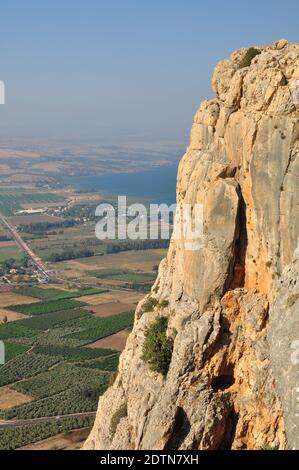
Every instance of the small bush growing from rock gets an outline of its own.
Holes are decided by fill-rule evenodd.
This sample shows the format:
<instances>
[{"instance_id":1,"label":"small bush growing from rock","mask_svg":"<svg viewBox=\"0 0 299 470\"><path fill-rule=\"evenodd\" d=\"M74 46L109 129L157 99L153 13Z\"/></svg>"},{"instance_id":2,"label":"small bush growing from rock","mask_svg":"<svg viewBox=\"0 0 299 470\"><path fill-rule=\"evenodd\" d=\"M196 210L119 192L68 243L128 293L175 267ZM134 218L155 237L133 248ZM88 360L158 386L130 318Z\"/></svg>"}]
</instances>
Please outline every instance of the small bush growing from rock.
<instances>
[{"instance_id":1,"label":"small bush growing from rock","mask_svg":"<svg viewBox=\"0 0 299 470\"><path fill-rule=\"evenodd\" d=\"M114 383L117 377L118 373L118 371L113 371L115 372L112 372L109 378L109 386L112 386Z\"/></svg>"},{"instance_id":2,"label":"small bush growing from rock","mask_svg":"<svg viewBox=\"0 0 299 470\"><path fill-rule=\"evenodd\" d=\"M161 304L159 304L162 309L166 308L169 304L169 301L168 300L164 300L159 303Z\"/></svg>"},{"instance_id":3,"label":"small bush growing from rock","mask_svg":"<svg viewBox=\"0 0 299 470\"><path fill-rule=\"evenodd\" d=\"M272 451L279 450L279 446L272 446L271 444L267 443L265 443L261 448L261 450L266 451Z\"/></svg>"},{"instance_id":4,"label":"small bush growing from rock","mask_svg":"<svg viewBox=\"0 0 299 470\"><path fill-rule=\"evenodd\" d=\"M144 304L142 308L143 312L148 312L153 311L154 307L156 307L158 304L158 300L154 298L150 297L149 297Z\"/></svg>"},{"instance_id":5,"label":"small bush growing from rock","mask_svg":"<svg viewBox=\"0 0 299 470\"><path fill-rule=\"evenodd\" d=\"M288 308L290 308L296 303L299 298L299 293L298 293L291 295L287 300L287 304Z\"/></svg>"},{"instance_id":6,"label":"small bush growing from rock","mask_svg":"<svg viewBox=\"0 0 299 470\"><path fill-rule=\"evenodd\" d=\"M160 282L158 281L154 289L153 290L156 294L159 290L160 284Z\"/></svg>"},{"instance_id":7,"label":"small bush growing from rock","mask_svg":"<svg viewBox=\"0 0 299 470\"><path fill-rule=\"evenodd\" d=\"M118 425L121 419L126 417L127 415L127 404L125 403L114 413L111 419L110 428L110 432L113 437L115 433Z\"/></svg>"},{"instance_id":8,"label":"small bush growing from rock","mask_svg":"<svg viewBox=\"0 0 299 470\"><path fill-rule=\"evenodd\" d=\"M261 51L253 47L252 47L247 50L245 55L241 62L240 63L240 68L242 68L250 66L253 59L255 57L259 54L261 53Z\"/></svg>"},{"instance_id":9,"label":"small bush growing from rock","mask_svg":"<svg viewBox=\"0 0 299 470\"><path fill-rule=\"evenodd\" d=\"M152 370L160 373L165 376L167 374L171 360L172 355L173 343L172 339L167 337L166 333L168 325L168 319L165 317L159 317L145 332L145 341L143 347L143 360L147 362Z\"/></svg>"}]
</instances>

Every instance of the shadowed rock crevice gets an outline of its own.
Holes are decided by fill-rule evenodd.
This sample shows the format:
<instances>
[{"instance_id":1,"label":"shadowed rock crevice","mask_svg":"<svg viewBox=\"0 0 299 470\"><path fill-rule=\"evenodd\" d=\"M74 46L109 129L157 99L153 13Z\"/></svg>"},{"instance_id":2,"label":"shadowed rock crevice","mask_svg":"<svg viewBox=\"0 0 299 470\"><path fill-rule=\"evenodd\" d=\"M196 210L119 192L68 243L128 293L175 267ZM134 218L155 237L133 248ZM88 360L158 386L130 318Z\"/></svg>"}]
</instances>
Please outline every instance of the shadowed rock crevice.
<instances>
[{"instance_id":1,"label":"shadowed rock crevice","mask_svg":"<svg viewBox=\"0 0 299 470\"><path fill-rule=\"evenodd\" d=\"M244 287L245 281L245 271L246 253L248 242L247 229L246 206L243 196L239 188L239 203L237 221L236 233L236 237L234 247L233 265L229 289L232 290L237 288Z\"/></svg>"},{"instance_id":2,"label":"shadowed rock crevice","mask_svg":"<svg viewBox=\"0 0 299 470\"><path fill-rule=\"evenodd\" d=\"M225 434L225 438L222 445L220 450L231 450L236 435L236 431L239 417L239 413L236 412L234 408L233 408L227 419L226 429Z\"/></svg>"},{"instance_id":3,"label":"shadowed rock crevice","mask_svg":"<svg viewBox=\"0 0 299 470\"><path fill-rule=\"evenodd\" d=\"M186 413L182 407L178 407L175 414L174 423L172 434L170 438L165 447L165 450L176 450L180 448L185 439L189 433L191 428L190 422Z\"/></svg>"},{"instance_id":4,"label":"shadowed rock crevice","mask_svg":"<svg viewBox=\"0 0 299 470\"><path fill-rule=\"evenodd\" d=\"M215 377L212 379L211 386L214 391L222 391L227 389L231 387L234 383L234 379L233 374L222 374L222 375Z\"/></svg>"}]
</instances>

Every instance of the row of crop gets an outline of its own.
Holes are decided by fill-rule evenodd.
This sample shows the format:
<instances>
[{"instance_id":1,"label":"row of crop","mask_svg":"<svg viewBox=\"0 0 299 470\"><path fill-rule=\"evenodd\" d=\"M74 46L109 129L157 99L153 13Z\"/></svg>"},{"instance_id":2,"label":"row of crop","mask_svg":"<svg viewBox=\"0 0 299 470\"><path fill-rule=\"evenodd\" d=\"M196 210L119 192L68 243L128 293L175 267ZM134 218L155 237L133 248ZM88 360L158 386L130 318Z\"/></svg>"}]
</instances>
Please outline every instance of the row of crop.
<instances>
[{"instance_id":1,"label":"row of crop","mask_svg":"<svg viewBox=\"0 0 299 470\"><path fill-rule=\"evenodd\" d=\"M43 417L47 417L56 416L79 413L91 412L96 410L99 397L107 389L108 383L108 377L106 377L106 381L95 383L88 383L74 386L55 395L38 400L19 406L1 412L1 417L6 420L15 419L33 419Z\"/></svg>"},{"instance_id":2,"label":"row of crop","mask_svg":"<svg viewBox=\"0 0 299 470\"><path fill-rule=\"evenodd\" d=\"M90 296L104 293L108 292L108 289L104 288L88 287L84 288L82 288L77 291L76 297Z\"/></svg>"},{"instance_id":3,"label":"row of crop","mask_svg":"<svg viewBox=\"0 0 299 470\"><path fill-rule=\"evenodd\" d=\"M94 295L103 293L108 290L100 288L89 287L78 289L74 291L68 291L60 289L54 288L43 288L35 286L29 287L23 287L15 290L16 293L22 295L29 296L40 299L45 301L66 299L70 299L88 295Z\"/></svg>"},{"instance_id":4,"label":"row of crop","mask_svg":"<svg viewBox=\"0 0 299 470\"><path fill-rule=\"evenodd\" d=\"M14 358L19 355L23 353L30 348L28 346L16 343L4 341L4 363L6 363Z\"/></svg>"},{"instance_id":5,"label":"row of crop","mask_svg":"<svg viewBox=\"0 0 299 470\"><path fill-rule=\"evenodd\" d=\"M99 369L103 371L108 371L113 372L117 370L119 361L119 354L115 354L108 357L91 360L86 361L82 363L79 363L80 367L87 368Z\"/></svg>"},{"instance_id":6,"label":"row of crop","mask_svg":"<svg viewBox=\"0 0 299 470\"><path fill-rule=\"evenodd\" d=\"M99 318L91 316L84 321L78 321L77 326L81 331L76 332L69 335L69 337L86 341L86 343L92 342L105 337L116 333L124 329L132 327L134 320L134 312L130 312L122 314Z\"/></svg>"},{"instance_id":7,"label":"row of crop","mask_svg":"<svg viewBox=\"0 0 299 470\"><path fill-rule=\"evenodd\" d=\"M46 330L57 326L63 324L69 320L90 318L88 317L92 316L86 310L79 308L72 310L65 310L51 313L33 317L25 320L19 320L18 322L21 326L25 326L30 329L35 330Z\"/></svg>"},{"instance_id":8,"label":"row of crop","mask_svg":"<svg viewBox=\"0 0 299 470\"><path fill-rule=\"evenodd\" d=\"M109 349L96 349L73 347L62 346L46 345L40 345L33 348L35 353L48 355L53 356L59 356L64 359L70 361L82 361L101 357L110 355L114 353L114 351Z\"/></svg>"},{"instance_id":9,"label":"row of crop","mask_svg":"<svg viewBox=\"0 0 299 470\"><path fill-rule=\"evenodd\" d=\"M78 384L96 384L102 382L103 374L97 370L89 370L67 363L65 364L60 364L48 371L40 374L37 376L20 382L14 385L15 389L22 393L29 394L35 398L39 399L52 396L62 392Z\"/></svg>"},{"instance_id":10,"label":"row of crop","mask_svg":"<svg viewBox=\"0 0 299 470\"><path fill-rule=\"evenodd\" d=\"M58 434L67 432L73 429L77 429L92 426L95 417L69 417L67 418L63 418L59 420L49 422L27 425L10 429L0 429L0 450L13 450L32 443L54 436Z\"/></svg>"},{"instance_id":11,"label":"row of crop","mask_svg":"<svg viewBox=\"0 0 299 470\"><path fill-rule=\"evenodd\" d=\"M61 361L61 358L42 355L31 353L24 353L19 355L5 364L0 368L0 386L2 386L13 383L17 381L25 378L32 377L48 369L55 364Z\"/></svg>"},{"instance_id":12,"label":"row of crop","mask_svg":"<svg viewBox=\"0 0 299 470\"><path fill-rule=\"evenodd\" d=\"M142 282L153 281L157 275L153 271L149 272L137 271L129 269L108 268L104 268L95 270L87 271L88 274L93 276L99 279L108 279L124 281L131 282Z\"/></svg>"},{"instance_id":13,"label":"row of crop","mask_svg":"<svg viewBox=\"0 0 299 470\"><path fill-rule=\"evenodd\" d=\"M32 286L28 287L22 287L15 290L16 294L37 298L44 301L49 300L56 300L70 298L74 297L73 292L67 291L61 289L51 288L43 288L36 286Z\"/></svg>"},{"instance_id":14,"label":"row of crop","mask_svg":"<svg viewBox=\"0 0 299 470\"><path fill-rule=\"evenodd\" d=\"M31 338L35 336L36 332L27 327L25 324L20 324L20 321L16 321L11 323L1 324L0 327L0 340L14 339L21 338Z\"/></svg>"},{"instance_id":15,"label":"row of crop","mask_svg":"<svg viewBox=\"0 0 299 470\"><path fill-rule=\"evenodd\" d=\"M30 343L33 346L67 347L76 348L84 345L84 341L72 338L65 336L78 330L74 328L66 326L68 323L68 321L55 326L55 328L42 331L43 330L39 330L38 336L34 337L32 341L29 339L24 340L23 338L15 341L26 341L26 344ZM80 319L69 320L75 322Z\"/></svg>"},{"instance_id":16,"label":"row of crop","mask_svg":"<svg viewBox=\"0 0 299 470\"><path fill-rule=\"evenodd\" d=\"M63 299L49 300L41 302L28 304L12 305L6 308L23 314L30 315L41 315L54 312L65 310L73 308L78 308L86 305L85 303L77 300L76 299L62 298Z\"/></svg>"}]
</instances>

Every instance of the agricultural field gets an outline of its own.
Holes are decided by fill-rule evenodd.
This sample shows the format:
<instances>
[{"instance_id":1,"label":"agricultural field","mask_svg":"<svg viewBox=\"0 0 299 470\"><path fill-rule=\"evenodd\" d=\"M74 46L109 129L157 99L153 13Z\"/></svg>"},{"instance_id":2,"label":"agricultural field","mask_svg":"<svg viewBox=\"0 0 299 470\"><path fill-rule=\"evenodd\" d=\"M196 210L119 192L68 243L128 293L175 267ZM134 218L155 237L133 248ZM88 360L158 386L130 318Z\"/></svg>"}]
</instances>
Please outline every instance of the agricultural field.
<instances>
[{"instance_id":1,"label":"agricultural field","mask_svg":"<svg viewBox=\"0 0 299 470\"><path fill-rule=\"evenodd\" d=\"M25 378L34 376L48 369L55 364L59 362L60 358L59 357L45 356L37 354L28 354L24 353L24 354L18 356L7 362L0 367L0 386L11 384Z\"/></svg>"},{"instance_id":2,"label":"agricultural field","mask_svg":"<svg viewBox=\"0 0 299 470\"><path fill-rule=\"evenodd\" d=\"M126 269L108 268L106 269L101 269L93 271L88 271L88 274L94 276L99 279L107 279L119 281L124 281L128 283L136 283L153 282L155 279L153 272L140 272Z\"/></svg>"},{"instance_id":3,"label":"agricultural field","mask_svg":"<svg viewBox=\"0 0 299 470\"><path fill-rule=\"evenodd\" d=\"M167 251L166 249L150 249L148 250L133 251L119 252L121 253L104 254L103 256L78 260L72 260L60 263L60 269L64 269L68 267L81 273L94 270L99 268L104 269L125 269L144 272L151 272L160 262L166 255Z\"/></svg>"},{"instance_id":4,"label":"agricultural field","mask_svg":"<svg viewBox=\"0 0 299 470\"><path fill-rule=\"evenodd\" d=\"M87 347L92 348L113 348L118 351L122 351L124 349L127 339L129 335L129 330L122 330L110 336L107 336L94 342L87 345Z\"/></svg>"},{"instance_id":5,"label":"agricultural field","mask_svg":"<svg viewBox=\"0 0 299 470\"><path fill-rule=\"evenodd\" d=\"M90 311L99 317L108 317L114 315L123 313L127 313L131 311L135 311L136 305L132 304L128 304L120 302L108 302L106 303L102 303L98 305L94 305L89 307Z\"/></svg>"},{"instance_id":6,"label":"agricultural field","mask_svg":"<svg viewBox=\"0 0 299 470\"><path fill-rule=\"evenodd\" d=\"M13 311L0 308L0 321L1 323L4 322L6 323L26 318L26 315Z\"/></svg>"},{"instance_id":7,"label":"agricultural field","mask_svg":"<svg viewBox=\"0 0 299 470\"><path fill-rule=\"evenodd\" d=\"M44 301L39 303L12 305L6 308L27 315L44 315L48 313L57 312L63 310L74 309L85 306L85 303L71 298L63 298L61 299Z\"/></svg>"},{"instance_id":8,"label":"agricultural field","mask_svg":"<svg viewBox=\"0 0 299 470\"><path fill-rule=\"evenodd\" d=\"M101 280L103 286L105 286L108 288L113 287L117 287L134 290L132 291L148 292L154 283L157 273L152 271L153 272L144 272L125 269L109 268L104 269L92 270L86 272L87 275L95 277L97 279Z\"/></svg>"},{"instance_id":9,"label":"agricultural field","mask_svg":"<svg viewBox=\"0 0 299 470\"><path fill-rule=\"evenodd\" d=\"M90 287L78 289L72 291L54 288L45 288L34 286L32 287L20 288L14 291L18 294L34 297L41 300L47 301L51 300L70 299L83 296L99 294L108 291L104 289Z\"/></svg>"},{"instance_id":10,"label":"agricultural field","mask_svg":"<svg viewBox=\"0 0 299 470\"><path fill-rule=\"evenodd\" d=\"M107 349L102 349L92 350L85 348L65 347L61 346L41 345L39 346L35 346L33 350L35 353L48 355L53 356L58 356L68 361L69 362L73 362L89 360L100 358L107 356L113 355L115 351Z\"/></svg>"},{"instance_id":11,"label":"agricultural field","mask_svg":"<svg viewBox=\"0 0 299 470\"><path fill-rule=\"evenodd\" d=\"M13 259L19 261L23 259L24 255L24 254L17 245L13 244L13 246L0 246L0 264L10 259Z\"/></svg>"},{"instance_id":12,"label":"agricultural field","mask_svg":"<svg viewBox=\"0 0 299 470\"><path fill-rule=\"evenodd\" d=\"M72 386L57 394L16 407L1 412L0 417L5 420L12 419L31 419L44 417L59 416L92 412L96 409L99 397L107 389L108 383L108 376L103 374L97 369L92 369L82 368L86 373L84 377L88 377L85 383Z\"/></svg>"},{"instance_id":13,"label":"agricultural field","mask_svg":"<svg viewBox=\"0 0 299 470\"><path fill-rule=\"evenodd\" d=\"M9 216L22 209L26 205L37 205L44 206L48 204L63 202L63 198L56 194L52 193L25 192L20 191L16 190L0 189L0 212L4 215Z\"/></svg>"},{"instance_id":14,"label":"agricultural field","mask_svg":"<svg viewBox=\"0 0 299 470\"><path fill-rule=\"evenodd\" d=\"M91 384L96 385L99 383L104 383L106 380L106 375L102 374L100 370L95 371L91 371L86 368L78 367L74 364L62 363L45 373L40 374L36 377L15 384L14 389L25 394L30 395L36 399L42 399L56 395L80 384L91 386Z\"/></svg>"},{"instance_id":15,"label":"agricultural field","mask_svg":"<svg viewBox=\"0 0 299 470\"><path fill-rule=\"evenodd\" d=\"M18 340L22 338L31 338L37 335L35 331L28 328L27 324L23 325L19 322L22 320L20 320L8 323L0 324L0 340Z\"/></svg>"},{"instance_id":16,"label":"agricultural field","mask_svg":"<svg viewBox=\"0 0 299 470\"><path fill-rule=\"evenodd\" d=\"M0 450L12 450L17 449L32 443L37 442L62 433L68 432L75 429L79 429L89 427L93 424L94 418L93 416L79 416L75 417L61 418L59 420L53 419L52 421L35 424L26 425L10 429L0 429Z\"/></svg>"},{"instance_id":17,"label":"agricultural field","mask_svg":"<svg viewBox=\"0 0 299 470\"><path fill-rule=\"evenodd\" d=\"M49 450L47 451L56 450L80 450L87 438L91 430L90 426L86 428L74 430L62 433L52 437L21 447L20 450Z\"/></svg>"},{"instance_id":18,"label":"agricultural field","mask_svg":"<svg viewBox=\"0 0 299 470\"><path fill-rule=\"evenodd\" d=\"M6 219L13 225L16 226L23 226L35 224L49 223L50 224L60 223L62 220L61 218L46 214L33 214L29 215L21 215L11 216Z\"/></svg>"},{"instance_id":19,"label":"agricultural field","mask_svg":"<svg viewBox=\"0 0 299 470\"><path fill-rule=\"evenodd\" d=\"M6 363L0 367L0 402L2 389L3 404L0 414L0 419L5 420L19 419L23 420L39 418L61 416L61 423L69 423L67 428L50 421L45 427L43 423L30 425L29 439L23 432L27 427L24 423L20 428L0 430L0 447L8 444L8 436L12 438L11 448L16 448L42 440L61 432L82 427L82 419L86 418L85 425L91 426L93 417L80 414L95 412L99 396L106 390L112 375L117 370L119 357L118 347L86 347L89 343L101 338L110 337L132 326L134 314L129 312L105 318L99 318L89 311L88 305L73 298L85 293L89 297L101 295L102 290L88 287L69 291L52 288L35 287L20 289L14 294L21 296L35 296L40 299L38 303L22 304L5 308L17 308L27 314L28 318L0 325L0 340L4 340L8 355ZM70 414L77 418L62 418ZM63 292L66 297L58 298ZM70 291L72 298L67 296Z\"/></svg>"},{"instance_id":20,"label":"agricultural field","mask_svg":"<svg viewBox=\"0 0 299 470\"><path fill-rule=\"evenodd\" d=\"M133 304L137 305L137 304L144 296L144 294L139 292L133 291L122 290L118 288L114 289L100 295L86 296L82 296L81 300L88 304L93 309L94 306L97 306L105 303L122 302L126 304Z\"/></svg>"},{"instance_id":21,"label":"agricultural field","mask_svg":"<svg viewBox=\"0 0 299 470\"><path fill-rule=\"evenodd\" d=\"M55 311L32 317L27 320L21 320L17 322L21 326L29 328L32 330L38 330L45 331L49 329L53 329L56 327L63 325L72 325L72 322L79 320L83 321L88 319L90 315L87 311L80 308L76 309L72 308L67 310ZM1 331L0 334L1 337Z\"/></svg>"},{"instance_id":22,"label":"agricultural field","mask_svg":"<svg viewBox=\"0 0 299 470\"><path fill-rule=\"evenodd\" d=\"M113 371L117 370L117 368L119 360L119 356L118 354L115 354L104 357L97 359L85 361L84 363L78 363L81 367L85 367L89 369L92 368L96 368L105 371ZM90 349L94 351L97 349Z\"/></svg>"},{"instance_id":23,"label":"agricultural field","mask_svg":"<svg viewBox=\"0 0 299 470\"><path fill-rule=\"evenodd\" d=\"M5 362L7 362L11 360L15 357L21 354L27 350L28 350L28 347L24 345L17 343L15 343L6 341L4 342L5 346Z\"/></svg>"},{"instance_id":24,"label":"agricultural field","mask_svg":"<svg viewBox=\"0 0 299 470\"><path fill-rule=\"evenodd\" d=\"M29 396L19 392L11 388L7 387L1 387L0 390L0 411L12 408L29 402L33 399Z\"/></svg>"},{"instance_id":25,"label":"agricultural field","mask_svg":"<svg viewBox=\"0 0 299 470\"><path fill-rule=\"evenodd\" d=\"M70 333L69 337L81 340L85 342L86 344L111 335L125 329L132 327L134 316L134 312L130 312L122 314L103 318L94 317L83 319L85 320L79 319L74 321L72 325L79 329L79 331L71 334Z\"/></svg>"},{"instance_id":26,"label":"agricultural field","mask_svg":"<svg viewBox=\"0 0 299 470\"><path fill-rule=\"evenodd\" d=\"M19 294L13 291L9 291L11 292L1 292L0 295L0 307L7 307L12 305L21 304L29 304L34 302L38 302L38 299L34 299L34 298L24 294Z\"/></svg>"}]
</instances>

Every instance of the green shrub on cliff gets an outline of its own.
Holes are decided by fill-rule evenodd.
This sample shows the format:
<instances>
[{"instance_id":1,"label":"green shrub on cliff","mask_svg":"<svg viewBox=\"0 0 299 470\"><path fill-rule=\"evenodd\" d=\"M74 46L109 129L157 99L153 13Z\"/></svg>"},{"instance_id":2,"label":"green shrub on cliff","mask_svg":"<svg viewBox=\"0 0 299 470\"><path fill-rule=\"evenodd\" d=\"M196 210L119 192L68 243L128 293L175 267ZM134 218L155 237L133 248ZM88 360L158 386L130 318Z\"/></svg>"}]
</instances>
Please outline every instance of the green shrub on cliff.
<instances>
[{"instance_id":1,"label":"green shrub on cliff","mask_svg":"<svg viewBox=\"0 0 299 470\"><path fill-rule=\"evenodd\" d=\"M145 339L143 347L143 360L147 362L152 370L160 373L165 376L167 374L171 360L172 355L173 343L172 339L167 337L166 333L168 325L168 319L165 317L159 317L145 332Z\"/></svg>"},{"instance_id":2,"label":"green shrub on cliff","mask_svg":"<svg viewBox=\"0 0 299 470\"><path fill-rule=\"evenodd\" d=\"M142 307L143 313L144 313L153 311L156 306L158 305L158 300L152 297L148 297L148 298L144 304L143 305L143 309Z\"/></svg>"},{"instance_id":3,"label":"green shrub on cliff","mask_svg":"<svg viewBox=\"0 0 299 470\"><path fill-rule=\"evenodd\" d=\"M240 63L240 68L242 68L250 66L253 59L255 57L259 54L261 53L261 51L253 47L250 47L246 52L245 56L244 57Z\"/></svg>"}]
</instances>

